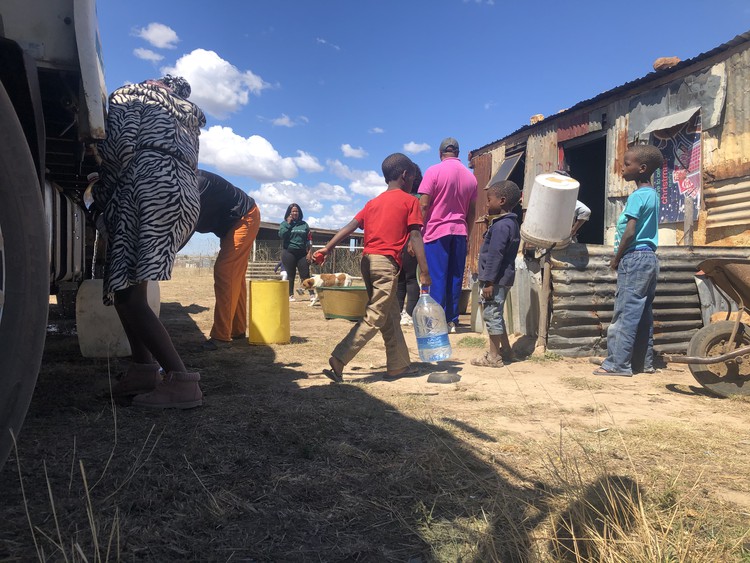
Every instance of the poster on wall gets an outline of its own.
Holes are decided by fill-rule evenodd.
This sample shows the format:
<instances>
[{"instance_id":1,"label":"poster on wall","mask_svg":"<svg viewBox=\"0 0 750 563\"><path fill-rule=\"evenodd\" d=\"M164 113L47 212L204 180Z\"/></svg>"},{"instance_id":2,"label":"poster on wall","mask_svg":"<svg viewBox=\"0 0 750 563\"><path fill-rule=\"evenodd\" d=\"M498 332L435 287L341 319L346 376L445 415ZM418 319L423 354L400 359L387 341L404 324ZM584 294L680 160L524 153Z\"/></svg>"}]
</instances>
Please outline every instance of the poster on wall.
<instances>
[{"instance_id":1,"label":"poster on wall","mask_svg":"<svg viewBox=\"0 0 750 563\"><path fill-rule=\"evenodd\" d=\"M701 188L701 130L700 111L690 119L675 127L654 131L651 135L651 143L658 147L664 157L664 166L656 171L654 177L654 187L660 195L659 223L672 223L684 221L685 213L685 196L690 196L693 201L694 210L693 217L697 217L700 202Z\"/></svg>"}]
</instances>

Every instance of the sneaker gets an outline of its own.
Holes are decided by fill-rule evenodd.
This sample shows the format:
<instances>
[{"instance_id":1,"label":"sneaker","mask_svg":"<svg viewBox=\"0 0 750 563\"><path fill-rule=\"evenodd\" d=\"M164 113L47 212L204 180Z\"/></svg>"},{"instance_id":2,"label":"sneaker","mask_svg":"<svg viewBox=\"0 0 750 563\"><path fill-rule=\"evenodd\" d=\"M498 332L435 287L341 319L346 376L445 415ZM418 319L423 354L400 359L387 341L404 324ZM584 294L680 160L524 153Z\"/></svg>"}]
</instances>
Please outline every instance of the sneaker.
<instances>
[{"instance_id":1,"label":"sneaker","mask_svg":"<svg viewBox=\"0 0 750 563\"><path fill-rule=\"evenodd\" d=\"M413 325L413 321L411 317L404 311L402 311L400 321L400 325L407 326Z\"/></svg>"},{"instance_id":2,"label":"sneaker","mask_svg":"<svg viewBox=\"0 0 750 563\"><path fill-rule=\"evenodd\" d=\"M448 332L451 333L456 333L456 324L452 322L449 322L448 325Z\"/></svg>"},{"instance_id":3,"label":"sneaker","mask_svg":"<svg viewBox=\"0 0 750 563\"><path fill-rule=\"evenodd\" d=\"M289 302L295 302L296 300L294 296L292 295L290 295L289 298Z\"/></svg>"}]
</instances>

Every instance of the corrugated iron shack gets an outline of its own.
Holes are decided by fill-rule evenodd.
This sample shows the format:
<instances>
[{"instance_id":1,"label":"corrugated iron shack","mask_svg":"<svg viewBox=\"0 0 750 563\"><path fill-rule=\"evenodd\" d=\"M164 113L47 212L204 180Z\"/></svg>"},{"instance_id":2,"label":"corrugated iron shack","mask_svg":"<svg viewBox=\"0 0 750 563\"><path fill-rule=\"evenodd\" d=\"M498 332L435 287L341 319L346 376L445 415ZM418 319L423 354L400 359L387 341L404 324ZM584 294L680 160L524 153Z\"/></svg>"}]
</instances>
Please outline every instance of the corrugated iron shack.
<instances>
[{"instance_id":1,"label":"corrugated iron shack","mask_svg":"<svg viewBox=\"0 0 750 563\"><path fill-rule=\"evenodd\" d=\"M647 142L659 147L665 157L665 166L655 174L655 185L661 197L659 238L662 267L655 310L657 351L684 351L687 341L702 324L693 275L700 260L717 256L748 257L750 250L750 100L750 31L712 50L617 87L544 119L535 115L531 124L469 153L469 160L481 190L493 179L511 179L522 188L527 203L536 175L564 168L581 183L578 198L592 209L592 216L579 233L579 244L553 253L551 264L552 293L546 323L543 312L535 328L546 338L547 347L566 355L586 355L606 349L606 326L611 315L615 276L605 266L611 255L615 222L634 186L620 177L621 161L628 145ZM476 269L483 228L476 228L470 238L466 272L468 278ZM535 308L543 304L517 294L512 317L528 319L515 329L529 334L528 311L517 311L519 306ZM476 204L478 216L486 212L486 202L481 192ZM535 284L521 282L524 288Z\"/></svg>"}]
</instances>

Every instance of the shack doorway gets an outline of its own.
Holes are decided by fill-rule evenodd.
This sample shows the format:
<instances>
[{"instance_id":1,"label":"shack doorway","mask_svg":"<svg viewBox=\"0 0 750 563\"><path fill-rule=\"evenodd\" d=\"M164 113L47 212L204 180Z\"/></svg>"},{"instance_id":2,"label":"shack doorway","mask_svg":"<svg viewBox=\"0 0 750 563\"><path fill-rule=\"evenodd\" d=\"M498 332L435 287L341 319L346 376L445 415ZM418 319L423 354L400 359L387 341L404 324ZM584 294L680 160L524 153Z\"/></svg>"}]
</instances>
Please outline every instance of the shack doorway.
<instances>
[{"instance_id":1,"label":"shack doorway","mask_svg":"<svg viewBox=\"0 0 750 563\"><path fill-rule=\"evenodd\" d=\"M606 180L606 137L602 136L597 139L584 142L577 139L563 145L564 155L566 167L572 177L576 179L580 184L578 199L589 207L592 211L590 219L581 228L578 233L578 242L586 244L604 244L604 223Z\"/></svg>"}]
</instances>

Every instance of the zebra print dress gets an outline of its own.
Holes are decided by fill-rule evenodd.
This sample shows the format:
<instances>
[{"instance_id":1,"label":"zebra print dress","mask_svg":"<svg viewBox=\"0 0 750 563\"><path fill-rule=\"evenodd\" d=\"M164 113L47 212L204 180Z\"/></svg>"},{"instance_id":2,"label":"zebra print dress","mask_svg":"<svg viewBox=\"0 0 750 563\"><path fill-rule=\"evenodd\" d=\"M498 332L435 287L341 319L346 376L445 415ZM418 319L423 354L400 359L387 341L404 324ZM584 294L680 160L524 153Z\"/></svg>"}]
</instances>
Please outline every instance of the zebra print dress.
<instances>
[{"instance_id":1,"label":"zebra print dress","mask_svg":"<svg viewBox=\"0 0 750 563\"><path fill-rule=\"evenodd\" d=\"M100 182L95 187L94 196L98 207L102 209L107 232L108 249L104 277L104 304L112 305L115 292L148 280L170 280L176 252L192 232L199 214L200 204L196 173L198 158L200 129L205 123L205 117L197 106L172 94L170 90L152 83L142 83L122 87L110 95L106 138L98 147L102 161Z\"/></svg>"}]
</instances>

